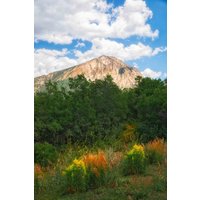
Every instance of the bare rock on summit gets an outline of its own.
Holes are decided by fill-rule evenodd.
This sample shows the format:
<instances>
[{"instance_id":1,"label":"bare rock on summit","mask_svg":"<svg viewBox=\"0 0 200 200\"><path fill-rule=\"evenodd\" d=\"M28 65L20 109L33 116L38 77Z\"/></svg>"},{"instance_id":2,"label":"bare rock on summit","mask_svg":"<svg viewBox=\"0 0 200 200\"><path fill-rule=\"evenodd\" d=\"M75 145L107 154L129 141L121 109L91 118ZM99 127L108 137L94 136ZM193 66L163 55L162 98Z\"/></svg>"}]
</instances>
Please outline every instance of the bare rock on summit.
<instances>
[{"instance_id":1,"label":"bare rock on summit","mask_svg":"<svg viewBox=\"0 0 200 200\"><path fill-rule=\"evenodd\" d=\"M35 90L37 90L42 86L46 83L45 82L49 80L54 81L60 81L75 77L82 74L86 77L86 79L93 81L97 79L104 79L107 75L111 75L113 79L113 80L121 89L126 88L131 88L135 86L135 78L138 76L142 76L141 72L136 68L132 67L130 67L119 59L116 58L111 56L104 56L104 55L97 58L93 59L89 61L64 70L55 72L35 78Z\"/></svg>"}]
</instances>

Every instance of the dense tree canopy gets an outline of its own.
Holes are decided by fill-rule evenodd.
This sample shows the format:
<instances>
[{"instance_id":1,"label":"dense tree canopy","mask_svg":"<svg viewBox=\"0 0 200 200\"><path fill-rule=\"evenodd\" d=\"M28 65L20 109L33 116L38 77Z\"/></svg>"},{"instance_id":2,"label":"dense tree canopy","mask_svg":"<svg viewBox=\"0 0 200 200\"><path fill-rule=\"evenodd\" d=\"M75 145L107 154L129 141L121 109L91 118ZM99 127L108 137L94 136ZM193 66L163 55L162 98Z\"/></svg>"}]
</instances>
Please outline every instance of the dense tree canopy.
<instances>
[{"instance_id":1,"label":"dense tree canopy","mask_svg":"<svg viewBox=\"0 0 200 200\"><path fill-rule=\"evenodd\" d=\"M159 79L158 80L147 78L145 78L138 81L138 84L136 88L129 92L128 104L129 110L128 117L133 120L137 123L137 127L138 139L143 142L147 142L157 137L164 138L166 139L167 133L167 89L166 82Z\"/></svg>"},{"instance_id":2,"label":"dense tree canopy","mask_svg":"<svg viewBox=\"0 0 200 200\"><path fill-rule=\"evenodd\" d=\"M158 80L153 80L149 78L137 79L137 88L122 90L113 82L111 77L107 76L104 80L97 80L93 82L87 81L85 77L81 75L73 79L69 79L68 87L61 87L56 83L48 82L45 87L45 90L40 91L35 94L35 142L47 142L56 145L65 144L69 142L75 143L76 142L91 144L98 140L104 140L111 136L117 137L123 124L127 122L132 122L136 124L137 128L137 136L140 141L146 142L156 137L162 137L166 138L166 131L167 90L166 81Z\"/></svg>"}]
</instances>

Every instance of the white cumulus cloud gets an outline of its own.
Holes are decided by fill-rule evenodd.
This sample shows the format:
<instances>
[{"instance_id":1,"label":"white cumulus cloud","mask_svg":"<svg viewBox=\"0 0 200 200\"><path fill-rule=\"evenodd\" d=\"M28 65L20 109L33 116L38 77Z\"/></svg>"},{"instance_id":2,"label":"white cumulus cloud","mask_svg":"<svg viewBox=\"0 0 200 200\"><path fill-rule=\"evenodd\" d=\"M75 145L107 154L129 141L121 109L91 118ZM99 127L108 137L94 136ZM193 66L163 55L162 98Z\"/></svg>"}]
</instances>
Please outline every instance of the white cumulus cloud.
<instances>
[{"instance_id":1,"label":"white cumulus cloud","mask_svg":"<svg viewBox=\"0 0 200 200\"><path fill-rule=\"evenodd\" d=\"M145 70L140 73L142 73L144 77L148 77L153 79L160 78L162 74L162 72L158 71L154 71L149 68L146 68Z\"/></svg>"},{"instance_id":2,"label":"white cumulus cloud","mask_svg":"<svg viewBox=\"0 0 200 200\"><path fill-rule=\"evenodd\" d=\"M61 51L57 50L41 49L36 49L34 53L34 66L35 64L34 73L35 77L42 75L48 74L48 73L60 70L73 66L77 64L77 61L73 59L71 59L67 56L68 52L67 49L62 49Z\"/></svg>"},{"instance_id":3,"label":"white cumulus cloud","mask_svg":"<svg viewBox=\"0 0 200 200\"><path fill-rule=\"evenodd\" d=\"M88 51L83 52L76 50L74 52L77 57L79 62L83 62L93 58L96 57L103 55L114 56L123 60L123 61L136 60L143 57L149 57L154 56L161 52L165 51L165 48L160 47L153 49L149 46L143 44L139 42L138 44L132 44L128 46L126 46L122 43L117 42L115 41L102 38L96 38L92 40L92 45L91 49L87 50Z\"/></svg>"},{"instance_id":4,"label":"white cumulus cloud","mask_svg":"<svg viewBox=\"0 0 200 200\"><path fill-rule=\"evenodd\" d=\"M153 14L146 4L144 0L125 0L125 5L114 8L112 4L108 4L105 0L82 0L78 1L72 0L40 0L35 2L35 41L39 40L51 42L58 44L67 44L71 43L73 39L81 39L90 41L96 38L126 38L132 36L150 37L153 38L157 37L159 33L158 30L152 30L150 25L146 21L151 18Z\"/></svg>"},{"instance_id":5,"label":"white cumulus cloud","mask_svg":"<svg viewBox=\"0 0 200 200\"><path fill-rule=\"evenodd\" d=\"M77 48L79 48L80 46L80 48L85 46L85 43L81 42L79 42L74 46Z\"/></svg>"},{"instance_id":6,"label":"white cumulus cloud","mask_svg":"<svg viewBox=\"0 0 200 200\"><path fill-rule=\"evenodd\" d=\"M73 38L67 35L63 34L59 34L51 33L53 34L49 33L44 33L46 34L42 34L36 35L35 42L38 42L39 40L44 41L46 41L50 43L59 44L70 44L72 42Z\"/></svg>"}]
</instances>

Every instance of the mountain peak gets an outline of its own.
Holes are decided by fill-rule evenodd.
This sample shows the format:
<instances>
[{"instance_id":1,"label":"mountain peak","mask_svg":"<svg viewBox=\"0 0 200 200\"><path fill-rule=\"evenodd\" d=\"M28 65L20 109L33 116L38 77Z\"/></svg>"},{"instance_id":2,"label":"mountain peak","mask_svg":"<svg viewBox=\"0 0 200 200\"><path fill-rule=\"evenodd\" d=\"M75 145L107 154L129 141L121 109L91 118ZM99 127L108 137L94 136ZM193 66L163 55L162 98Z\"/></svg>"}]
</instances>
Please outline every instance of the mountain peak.
<instances>
[{"instance_id":1,"label":"mountain peak","mask_svg":"<svg viewBox=\"0 0 200 200\"><path fill-rule=\"evenodd\" d=\"M103 56L101 56L95 59L102 60L111 60L123 62L123 61L113 56L101 55Z\"/></svg>"},{"instance_id":2,"label":"mountain peak","mask_svg":"<svg viewBox=\"0 0 200 200\"><path fill-rule=\"evenodd\" d=\"M112 64L114 67L114 65L117 66L127 66L128 68L128 65L127 65L121 60L113 56L102 55L89 61L88 62L95 60L97 62L99 62L103 64L104 65L108 65Z\"/></svg>"},{"instance_id":3,"label":"mountain peak","mask_svg":"<svg viewBox=\"0 0 200 200\"><path fill-rule=\"evenodd\" d=\"M97 58L98 59L110 59L110 57L105 55L102 55Z\"/></svg>"},{"instance_id":4,"label":"mountain peak","mask_svg":"<svg viewBox=\"0 0 200 200\"><path fill-rule=\"evenodd\" d=\"M130 88L135 86L135 78L138 76L142 76L142 75L137 69L130 67L121 60L112 56L101 55L103 56L98 57L86 62L67 69L60 71L51 73L45 76L43 76L35 78L35 90L36 90L47 81L49 80L54 81L61 81L65 80L69 78L73 78L79 75L83 74L86 78L87 79L93 81L97 79L104 79L107 75L111 75L113 79L114 82L121 88Z\"/></svg>"}]
</instances>

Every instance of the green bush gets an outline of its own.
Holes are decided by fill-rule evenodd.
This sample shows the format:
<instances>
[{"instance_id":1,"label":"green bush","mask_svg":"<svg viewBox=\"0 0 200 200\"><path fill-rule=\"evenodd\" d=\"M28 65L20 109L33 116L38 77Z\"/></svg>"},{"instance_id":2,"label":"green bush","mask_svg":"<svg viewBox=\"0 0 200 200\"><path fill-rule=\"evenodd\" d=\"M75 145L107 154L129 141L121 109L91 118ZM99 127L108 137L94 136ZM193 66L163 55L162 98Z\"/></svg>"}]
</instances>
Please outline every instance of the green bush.
<instances>
[{"instance_id":1,"label":"green bush","mask_svg":"<svg viewBox=\"0 0 200 200\"><path fill-rule=\"evenodd\" d=\"M158 164L159 163L160 164L163 160L163 156L157 152L153 150L151 150L147 152L147 159L150 164Z\"/></svg>"},{"instance_id":2,"label":"green bush","mask_svg":"<svg viewBox=\"0 0 200 200\"><path fill-rule=\"evenodd\" d=\"M34 158L35 163L39 164L43 167L48 167L46 166L51 165L57 161L58 155L58 154L54 146L52 146L52 145L45 142L45 143L41 144L43 143L36 143L34 146Z\"/></svg>"},{"instance_id":3,"label":"green bush","mask_svg":"<svg viewBox=\"0 0 200 200\"><path fill-rule=\"evenodd\" d=\"M141 145L137 145L135 144L132 148L127 154L123 162L123 171L124 175L137 174L139 174L144 173L145 169L145 156L144 147Z\"/></svg>"},{"instance_id":4,"label":"green bush","mask_svg":"<svg viewBox=\"0 0 200 200\"><path fill-rule=\"evenodd\" d=\"M165 192L167 189L167 181L166 176L159 176L157 177L158 176L154 177L153 182L153 189L158 192Z\"/></svg>"},{"instance_id":5,"label":"green bush","mask_svg":"<svg viewBox=\"0 0 200 200\"><path fill-rule=\"evenodd\" d=\"M105 184L105 180L106 174L104 170L102 169L99 170L99 174L97 175L96 175L91 167L87 168L86 182L88 190L89 189L94 188L98 188L100 186Z\"/></svg>"},{"instance_id":6,"label":"green bush","mask_svg":"<svg viewBox=\"0 0 200 200\"><path fill-rule=\"evenodd\" d=\"M42 177L35 176L34 179L34 192L35 200L58 200L60 197L61 196L65 194L64 192L66 189L66 180L62 175L60 170L57 170L52 174L48 172Z\"/></svg>"}]
</instances>

